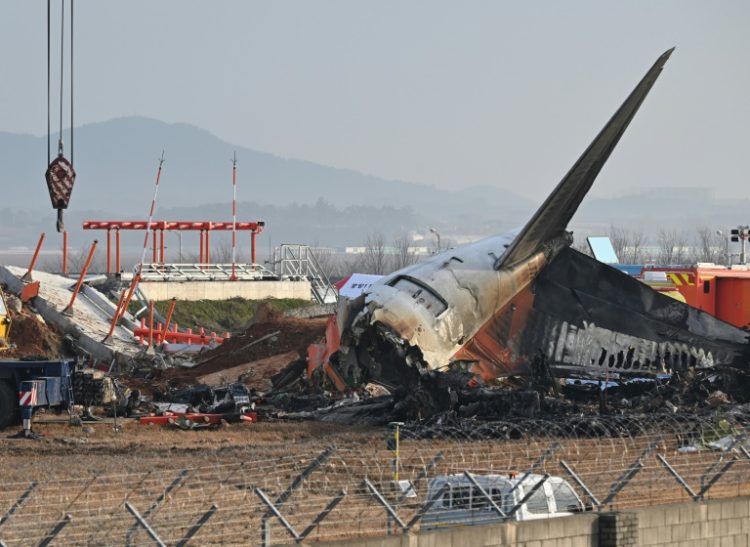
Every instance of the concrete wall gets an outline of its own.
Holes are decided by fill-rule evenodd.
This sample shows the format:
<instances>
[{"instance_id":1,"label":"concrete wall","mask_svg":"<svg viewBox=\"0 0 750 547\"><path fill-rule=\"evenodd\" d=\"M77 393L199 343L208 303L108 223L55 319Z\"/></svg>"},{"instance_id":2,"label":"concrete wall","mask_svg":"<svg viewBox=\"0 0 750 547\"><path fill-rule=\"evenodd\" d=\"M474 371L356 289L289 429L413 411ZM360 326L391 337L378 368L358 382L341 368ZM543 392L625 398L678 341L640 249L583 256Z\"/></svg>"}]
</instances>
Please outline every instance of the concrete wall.
<instances>
[{"instance_id":1,"label":"concrete wall","mask_svg":"<svg viewBox=\"0 0 750 547\"><path fill-rule=\"evenodd\" d=\"M648 546L660 545L694 547L701 546L712 546L747 547L750 543L750 498L743 497L712 501L704 503L693 503L665 506L637 511L639 523L637 545Z\"/></svg>"},{"instance_id":2,"label":"concrete wall","mask_svg":"<svg viewBox=\"0 0 750 547\"><path fill-rule=\"evenodd\" d=\"M750 498L742 497L698 503L689 503L650 507L626 512L608 513L588 513L569 517L483 526L468 526L421 534L411 534L333 542L322 542L315 545L349 545L357 547L454 547L476 545L487 547L503 546L524 547L610 547L652 546L679 547L750 547Z\"/></svg>"},{"instance_id":3,"label":"concrete wall","mask_svg":"<svg viewBox=\"0 0 750 547\"><path fill-rule=\"evenodd\" d=\"M495 547L506 546L529 547L596 547L598 543L598 514L590 513L565 518L543 519L520 523L516 522L494 525L457 527L444 530L420 534L398 535L386 537L319 543L314 545L337 546L349 545L359 547L461 547L472 546Z\"/></svg>"},{"instance_id":4,"label":"concrete wall","mask_svg":"<svg viewBox=\"0 0 750 547\"><path fill-rule=\"evenodd\" d=\"M240 297L251 300L257 300L269 298L289 298L307 300L311 300L311 287L309 281L189 281L181 282L143 281L138 285L147 298L157 300L167 300L174 298L181 300L224 300L235 297Z\"/></svg>"},{"instance_id":5,"label":"concrete wall","mask_svg":"<svg viewBox=\"0 0 750 547\"><path fill-rule=\"evenodd\" d=\"M336 304L318 304L314 305L286 310L284 313L285 316L290 317L305 319L330 316L336 312L337 306Z\"/></svg>"}]
</instances>

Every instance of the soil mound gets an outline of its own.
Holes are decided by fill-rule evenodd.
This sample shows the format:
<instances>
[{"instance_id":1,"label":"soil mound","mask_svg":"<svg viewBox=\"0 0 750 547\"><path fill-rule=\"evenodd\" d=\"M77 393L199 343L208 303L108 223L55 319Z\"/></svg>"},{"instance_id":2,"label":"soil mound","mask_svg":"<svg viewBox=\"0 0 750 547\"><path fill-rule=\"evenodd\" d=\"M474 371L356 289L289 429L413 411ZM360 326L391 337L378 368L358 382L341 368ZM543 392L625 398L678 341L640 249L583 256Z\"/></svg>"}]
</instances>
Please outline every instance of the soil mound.
<instances>
[{"instance_id":1,"label":"soil mound","mask_svg":"<svg viewBox=\"0 0 750 547\"><path fill-rule=\"evenodd\" d=\"M62 337L54 327L44 322L31 312L24 309L20 314L12 313L11 317L12 323L10 333L10 342L17 347L0 353L0 358L25 358L38 357L44 359L54 359L59 358L62 352Z\"/></svg>"},{"instance_id":2,"label":"soil mound","mask_svg":"<svg viewBox=\"0 0 750 547\"><path fill-rule=\"evenodd\" d=\"M248 324L244 332L227 340L221 345L197 357L198 365L189 369L172 369L165 372L165 376L179 384L196 382L201 377L245 364L285 354L289 355L291 359L269 360L268 364L274 363L272 367L263 367L262 378L266 379L283 369L295 357L306 357L308 345L321 341L324 337L327 318L300 319L284 316L282 312L275 310L269 305L263 305Z\"/></svg>"}]
</instances>

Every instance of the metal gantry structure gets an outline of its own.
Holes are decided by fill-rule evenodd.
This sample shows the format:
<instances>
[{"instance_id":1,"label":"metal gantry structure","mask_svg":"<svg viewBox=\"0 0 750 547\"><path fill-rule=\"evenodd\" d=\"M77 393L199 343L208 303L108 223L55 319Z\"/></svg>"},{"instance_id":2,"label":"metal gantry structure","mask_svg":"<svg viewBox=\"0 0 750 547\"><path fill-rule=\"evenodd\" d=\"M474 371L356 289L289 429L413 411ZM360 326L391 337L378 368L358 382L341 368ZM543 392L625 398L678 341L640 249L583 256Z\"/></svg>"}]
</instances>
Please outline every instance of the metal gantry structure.
<instances>
[{"instance_id":1,"label":"metal gantry structure","mask_svg":"<svg viewBox=\"0 0 750 547\"><path fill-rule=\"evenodd\" d=\"M211 266L211 257L210 236L213 231L239 231L250 232L250 256L252 265L256 264L256 238L263 230L265 225L264 221L240 222L190 221L176 221L156 220L150 223L146 221L132 221L90 220L83 223L83 230L106 230L106 273L112 273L112 232L114 232L114 272L120 272L122 268L121 257L121 231L125 230L142 231L149 229L151 233L152 245L152 264L165 265L165 232L170 231L180 232L189 231L200 233L199 248L199 266Z\"/></svg>"}]
</instances>

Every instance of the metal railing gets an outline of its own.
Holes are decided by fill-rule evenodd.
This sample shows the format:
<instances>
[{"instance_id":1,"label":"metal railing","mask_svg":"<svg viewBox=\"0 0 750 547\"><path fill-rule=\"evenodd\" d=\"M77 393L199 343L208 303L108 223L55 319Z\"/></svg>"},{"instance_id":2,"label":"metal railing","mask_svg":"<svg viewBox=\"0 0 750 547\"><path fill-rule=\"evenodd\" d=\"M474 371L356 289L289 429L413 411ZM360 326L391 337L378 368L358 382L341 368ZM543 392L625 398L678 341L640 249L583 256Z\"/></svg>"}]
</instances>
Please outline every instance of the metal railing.
<instances>
[{"instance_id":1,"label":"metal railing","mask_svg":"<svg viewBox=\"0 0 750 547\"><path fill-rule=\"evenodd\" d=\"M333 287L327 274L321 266L313 250L310 246L298 244L284 244L274 249L273 260L274 273L281 278L306 279L311 283L313 298L320 304L336 303L338 297L337 292Z\"/></svg>"},{"instance_id":2,"label":"metal railing","mask_svg":"<svg viewBox=\"0 0 750 547\"><path fill-rule=\"evenodd\" d=\"M225 264L221 263L208 265L204 264L161 264L156 263L152 264L144 264L141 275L142 281L228 281L232 275L232 263ZM273 280L278 278L274 273L261 264L235 264L235 275L238 280Z\"/></svg>"}]
</instances>

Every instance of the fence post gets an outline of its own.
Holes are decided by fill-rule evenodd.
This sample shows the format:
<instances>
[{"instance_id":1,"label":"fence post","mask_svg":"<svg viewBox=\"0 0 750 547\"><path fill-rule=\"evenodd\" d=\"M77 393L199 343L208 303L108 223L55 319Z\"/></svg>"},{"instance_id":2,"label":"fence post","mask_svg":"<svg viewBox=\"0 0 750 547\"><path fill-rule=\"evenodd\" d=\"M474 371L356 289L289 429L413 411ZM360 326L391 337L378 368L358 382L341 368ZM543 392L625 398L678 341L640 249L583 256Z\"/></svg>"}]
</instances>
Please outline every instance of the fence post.
<instances>
[{"instance_id":1,"label":"fence post","mask_svg":"<svg viewBox=\"0 0 750 547\"><path fill-rule=\"evenodd\" d=\"M545 474L524 496L507 514L508 517L512 517L519 508L525 504L528 500L538 489L542 487L544 483L548 480L550 476L549 474Z\"/></svg>"},{"instance_id":2,"label":"fence post","mask_svg":"<svg viewBox=\"0 0 750 547\"><path fill-rule=\"evenodd\" d=\"M197 521L195 525L190 528L184 537L181 541L177 543L177 547L185 547L190 540L197 534L200 529L210 518L218 510L218 506L216 504L212 504L211 508Z\"/></svg>"},{"instance_id":3,"label":"fence post","mask_svg":"<svg viewBox=\"0 0 750 547\"><path fill-rule=\"evenodd\" d=\"M336 450L335 446L330 446L325 449L300 473L293 480L284 492L280 494L272 505L275 509L278 505L279 509L291 496L297 488L299 488L304 480L324 463ZM265 546L270 545L270 517L274 515L273 509L269 509L261 518L261 543ZM258 492L257 487L254 491Z\"/></svg>"},{"instance_id":4,"label":"fence post","mask_svg":"<svg viewBox=\"0 0 750 547\"><path fill-rule=\"evenodd\" d=\"M255 492L268 507L273 516L276 516L289 533L293 536L295 540L299 540L300 536L293 527L280 512L261 489L256 487ZM270 528L264 527L264 531L267 531L267 538L268 544L264 538L264 545L270 545ZM264 520L267 520L264 516Z\"/></svg>"},{"instance_id":5,"label":"fence post","mask_svg":"<svg viewBox=\"0 0 750 547\"><path fill-rule=\"evenodd\" d=\"M607 497L603 502L603 506L612 502L619 493L635 476L644 466L642 460L650 454L660 441L656 440L649 444L632 464L618 479L614 481L610 487L610 491Z\"/></svg>"},{"instance_id":6,"label":"fence post","mask_svg":"<svg viewBox=\"0 0 750 547\"><path fill-rule=\"evenodd\" d=\"M598 508L602 506L600 502L583 481L572 469L563 459L560 462L561 467L567 472L576 483L586 494L594 504Z\"/></svg>"},{"instance_id":7,"label":"fence post","mask_svg":"<svg viewBox=\"0 0 750 547\"><path fill-rule=\"evenodd\" d=\"M668 462L665 457L659 454L656 455L657 458L667 470L677 481L686 491L691 497L694 501L697 500L697 495L689 485L683 478Z\"/></svg>"},{"instance_id":8,"label":"fence post","mask_svg":"<svg viewBox=\"0 0 750 547\"><path fill-rule=\"evenodd\" d=\"M697 495L700 500L702 501L706 492L733 466L736 463L737 459L735 458L725 464L700 490Z\"/></svg>"},{"instance_id":9,"label":"fence post","mask_svg":"<svg viewBox=\"0 0 750 547\"><path fill-rule=\"evenodd\" d=\"M25 502L34 490L38 485L38 481L32 481L29 486L24 492L16 501L13 505L3 516L0 520L0 527L2 527Z\"/></svg>"},{"instance_id":10,"label":"fence post","mask_svg":"<svg viewBox=\"0 0 750 547\"><path fill-rule=\"evenodd\" d=\"M517 482L510 490L510 493L514 492L517 487L536 470L536 468L542 465L548 457L554 454L561 446L559 442L555 441L547 448Z\"/></svg>"},{"instance_id":11,"label":"fence post","mask_svg":"<svg viewBox=\"0 0 750 547\"><path fill-rule=\"evenodd\" d=\"M308 527L301 533L298 542L307 537L330 513L344 498L347 494L346 489L342 489L340 493L329 502L322 512L318 514Z\"/></svg>"},{"instance_id":12,"label":"fence post","mask_svg":"<svg viewBox=\"0 0 750 547\"><path fill-rule=\"evenodd\" d=\"M388 515L394 519L402 529L406 529L406 525L401 519L393 508L388 502L369 480L365 478L362 483L362 484L368 488L373 496L385 509Z\"/></svg>"},{"instance_id":13,"label":"fence post","mask_svg":"<svg viewBox=\"0 0 750 547\"><path fill-rule=\"evenodd\" d=\"M159 547L166 547L166 545L146 521L138 512L129 502L125 502L125 507L136 519L138 524L140 524L146 531L152 539L156 542ZM131 543L128 539L128 545Z\"/></svg>"},{"instance_id":14,"label":"fence post","mask_svg":"<svg viewBox=\"0 0 750 547\"><path fill-rule=\"evenodd\" d=\"M71 522L72 518L71 514L66 514L64 518L59 522L56 525L52 531L39 543L39 547L45 547L49 545L54 539L63 529L68 524Z\"/></svg>"},{"instance_id":15,"label":"fence post","mask_svg":"<svg viewBox=\"0 0 750 547\"><path fill-rule=\"evenodd\" d=\"M294 491L301 486L303 480L305 479L329 459L331 455L335 452L336 448L332 446L322 451L292 482L288 488L274 501L275 505L280 506L284 504L291 496Z\"/></svg>"},{"instance_id":16,"label":"fence post","mask_svg":"<svg viewBox=\"0 0 750 547\"><path fill-rule=\"evenodd\" d=\"M188 473L188 469L182 469L177 476L170 484L160 495L144 513L142 518L148 518L152 513L156 511L171 492L183 482ZM129 530L126 536L126 542L129 546L132 542L133 536L137 529L137 525L133 525Z\"/></svg>"},{"instance_id":17,"label":"fence post","mask_svg":"<svg viewBox=\"0 0 750 547\"><path fill-rule=\"evenodd\" d=\"M492 498L472 475L472 474L465 470L463 475L466 477L488 502L491 508L501 517L506 517L506 515L502 509L498 506Z\"/></svg>"},{"instance_id":18,"label":"fence post","mask_svg":"<svg viewBox=\"0 0 750 547\"><path fill-rule=\"evenodd\" d=\"M431 497L420 509L411 520L407 523L406 530L410 530L432 507L443 495L448 488L448 484L444 484L442 488Z\"/></svg>"},{"instance_id":19,"label":"fence post","mask_svg":"<svg viewBox=\"0 0 750 547\"><path fill-rule=\"evenodd\" d=\"M262 547L270 547L271 543L271 536L270 517L263 516L261 519L261 543Z\"/></svg>"}]
</instances>

